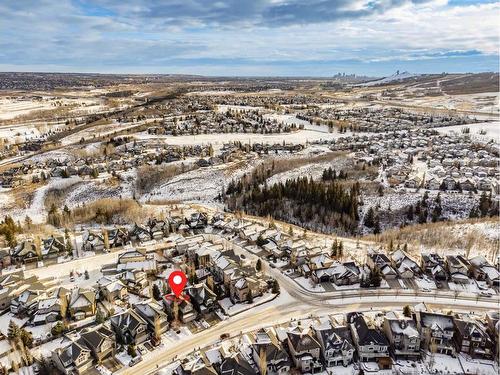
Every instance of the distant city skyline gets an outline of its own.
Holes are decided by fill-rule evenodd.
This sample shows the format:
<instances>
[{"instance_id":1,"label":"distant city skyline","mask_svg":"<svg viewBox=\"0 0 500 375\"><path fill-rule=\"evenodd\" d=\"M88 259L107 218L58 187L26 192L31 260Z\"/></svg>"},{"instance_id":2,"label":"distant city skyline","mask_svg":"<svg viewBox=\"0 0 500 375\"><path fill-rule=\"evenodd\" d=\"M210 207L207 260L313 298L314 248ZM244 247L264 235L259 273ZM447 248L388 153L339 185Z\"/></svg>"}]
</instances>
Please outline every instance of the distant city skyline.
<instances>
[{"instance_id":1,"label":"distant city skyline","mask_svg":"<svg viewBox=\"0 0 500 375\"><path fill-rule=\"evenodd\" d=\"M333 76L339 72L371 76L387 76L398 70L420 73L499 71L499 28L500 2L460 0L355 0L313 0L307 1L287 0L224 0L211 2L199 0L104 0L18 1L8 0L0 3L0 71L190 74L214 76Z\"/></svg>"}]
</instances>

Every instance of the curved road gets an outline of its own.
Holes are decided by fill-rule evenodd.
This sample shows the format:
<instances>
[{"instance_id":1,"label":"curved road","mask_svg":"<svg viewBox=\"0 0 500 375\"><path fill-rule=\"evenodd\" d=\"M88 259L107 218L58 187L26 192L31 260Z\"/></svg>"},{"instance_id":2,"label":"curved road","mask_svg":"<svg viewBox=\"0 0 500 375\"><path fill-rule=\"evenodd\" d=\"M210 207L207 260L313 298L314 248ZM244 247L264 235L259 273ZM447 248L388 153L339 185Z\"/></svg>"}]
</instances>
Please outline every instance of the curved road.
<instances>
[{"instance_id":1,"label":"curved road","mask_svg":"<svg viewBox=\"0 0 500 375\"><path fill-rule=\"evenodd\" d=\"M267 272L277 279L281 288L281 294L275 300L253 308L238 315L229 318L208 329L166 345L146 355L142 361L133 367L125 367L116 373L121 374L148 374L153 373L176 358L182 357L196 349L210 345L217 341L224 332L234 335L255 330L264 327L284 323L293 319L354 311L369 311L373 309L399 309L408 304L415 304L423 302L430 306L445 310L469 312L482 312L490 310L498 310L500 306L499 296L491 297L476 296L471 294L439 291L428 293L415 290L352 290L317 293L306 290L292 280L275 269L270 268L263 262ZM256 257L240 247L249 257Z\"/></svg>"}]
</instances>

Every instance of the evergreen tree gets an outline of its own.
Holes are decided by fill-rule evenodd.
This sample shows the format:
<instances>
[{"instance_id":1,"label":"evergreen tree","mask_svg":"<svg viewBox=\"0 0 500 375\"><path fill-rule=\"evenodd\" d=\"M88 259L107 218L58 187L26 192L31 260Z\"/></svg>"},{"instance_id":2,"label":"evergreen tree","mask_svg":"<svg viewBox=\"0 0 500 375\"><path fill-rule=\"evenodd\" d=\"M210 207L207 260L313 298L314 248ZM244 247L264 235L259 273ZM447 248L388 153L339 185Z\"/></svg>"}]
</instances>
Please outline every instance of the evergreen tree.
<instances>
[{"instance_id":1,"label":"evergreen tree","mask_svg":"<svg viewBox=\"0 0 500 375\"><path fill-rule=\"evenodd\" d=\"M403 315L406 317L410 318L412 313L411 308L409 305L405 305L403 309Z\"/></svg>"},{"instance_id":2,"label":"evergreen tree","mask_svg":"<svg viewBox=\"0 0 500 375\"><path fill-rule=\"evenodd\" d=\"M262 269L262 263L261 259L258 259L256 263L256 269L257 271L261 271Z\"/></svg>"},{"instance_id":3,"label":"evergreen tree","mask_svg":"<svg viewBox=\"0 0 500 375\"><path fill-rule=\"evenodd\" d=\"M412 221L414 218L414 210L412 205L411 204L408 208L406 216L409 221Z\"/></svg>"},{"instance_id":4,"label":"evergreen tree","mask_svg":"<svg viewBox=\"0 0 500 375\"><path fill-rule=\"evenodd\" d=\"M19 338L21 333L21 331L18 325L12 320L10 320L8 328L8 333L7 335L9 339L14 340Z\"/></svg>"},{"instance_id":5,"label":"evergreen tree","mask_svg":"<svg viewBox=\"0 0 500 375\"><path fill-rule=\"evenodd\" d=\"M251 289L249 289L247 296L247 300L249 304L252 304L254 302L253 295Z\"/></svg>"},{"instance_id":6,"label":"evergreen tree","mask_svg":"<svg viewBox=\"0 0 500 375\"><path fill-rule=\"evenodd\" d=\"M372 207L370 207L367 212L364 218L364 225L369 228L373 228L375 224L375 215L374 211Z\"/></svg>"},{"instance_id":7,"label":"evergreen tree","mask_svg":"<svg viewBox=\"0 0 500 375\"><path fill-rule=\"evenodd\" d=\"M272 287L272 293L277 294L281 293L280 292L280 286L277 280L274 280Z\"/></svg>"},{"instance_id":8,"label":"evergreen tree","mask_svg":"<svg viewBox=\"0 0 500 375\"><path fill-rule=\"evenodd\" d=\"M375 220L373 232L375 234L379 234L381 233L381 229L380 222L378 216L375 219Z\"/></svg>"},{"instance_id":9,"label":"evergreen tree","mask_svg":"<svg viewBox=\"0 0 500 375\"><path fill-rule=\"evenodd\" d=\"M161 300L162 297L160 289L156 283L154 283L152 289L153 298L157 301Z\"/></svg>"},{"instance_id":10,"label":"evergreen tree","mask_svg":"<svg viewBox=\"0 0 500 375\"><path fill-rule=\"evenodd\" d=\"M382 279L382 276L379 269L377 268L375 268L370 274L370 285L376 287L380 287Z\"/></svg>"},{"instance_id":11,"label":"evergreen tree","mask_svg":"<svg viewBox=\"0 0 500 375\"><path fill-rule=\"evenodd\" d=\"M96 312L95 319L96 324L100 324L104 323L105 319L105 317L101 310L102 309L97 308Z\"/></svg>"}]
</instances>

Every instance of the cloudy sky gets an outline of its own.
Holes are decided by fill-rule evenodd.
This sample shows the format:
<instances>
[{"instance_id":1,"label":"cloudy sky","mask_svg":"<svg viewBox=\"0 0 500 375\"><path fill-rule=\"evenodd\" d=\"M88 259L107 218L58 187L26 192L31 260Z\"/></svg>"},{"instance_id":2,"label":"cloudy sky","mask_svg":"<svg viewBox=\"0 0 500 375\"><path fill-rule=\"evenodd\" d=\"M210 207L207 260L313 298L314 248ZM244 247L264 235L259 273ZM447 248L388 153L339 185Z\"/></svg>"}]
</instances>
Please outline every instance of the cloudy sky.
<instances>
[{"instance_id":1,"label":"cloudy sky","mask_svg":"<svg viewBox=\"0 0 500 375\"><path fill-rule=\"evenodd\" d=\"M341 72L382 76L405 70L417 73L498 71L500 2L474 0L187 0L0 0L0 71L108 72L113 73L177 73L215 75L235 75L328 76Z\"/></svg>"}]
</instances>

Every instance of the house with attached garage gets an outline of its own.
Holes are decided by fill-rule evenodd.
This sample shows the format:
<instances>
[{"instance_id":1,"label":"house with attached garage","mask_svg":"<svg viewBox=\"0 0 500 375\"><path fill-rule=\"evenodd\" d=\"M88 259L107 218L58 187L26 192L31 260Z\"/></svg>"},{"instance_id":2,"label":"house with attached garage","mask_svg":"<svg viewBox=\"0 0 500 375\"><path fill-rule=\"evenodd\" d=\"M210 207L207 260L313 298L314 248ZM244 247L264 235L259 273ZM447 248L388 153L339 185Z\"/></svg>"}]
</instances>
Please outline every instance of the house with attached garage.
<instances>
[{"instance_id":1,"label":"house with attached garage","mask_svg":"<svg viewBox=\"0 0 500 375\"><path fill-rule=\"evenodd\" d=\"M444 258L440 255L436 253L423 253L421 256L421 268L423 269L424 273L432 277L437 280L447 280L448 276L445 262Z\"/></svg>"},{"instance_id":2,"label":"house with attached garage","mask_svg":"<svg viewBox=\"0 0 500 375\"><path fill-rule=\"evenodd\" d=\"M446 262L447 270L450 276L450 280L456 283L469 283L468 273L469 267L469 262L463 257L459 255L458 256L454 255L446 255Z\"/></svg>"},{"instance_id":3,"label":"house with attached garage","mask_svg":"<svg viewBox=\"0 0 500 375\"><path fill-rule=\"evenodd\" d=\"M261 296L266 289L267 291L267 283L264 281L255 277L249 276L243 276L240 270L236 270L232 275L229 287L230 296L231 300L235 303L244 302L250 299L250 294L254 299L254 297Z\"/></svg>"},{"instance_id":4,"label":"house with attached garage","mask_svg":"<svg viewBox=\"0 0 500 375\"><path fill-rule=\"evenodd\" d=\"M122 281L108 276L104 276L97 281L97 283L99 292L102 298L103 298L110 303L112 303L117 300L123 300L128 298L128 292L127 288Z\"/></svg>"},{"instance_id":5,"label":"house with attached garage","mask_svg":"<svg viewBox=\"0 0 500 375\"><path fill-rule=\"evenodd\" d=\"M251 354L252 358L257 365L260 374L266 373L268 375L280 375L289 373L292 366L292 363L286 351L277 339L273 330L267 330L261 329L257 332L250 335L251 345Z\"/></svg>"},{"instance_id":6,"label":"house with attached garage","mask_svg":"<svg viewBox=\"0 0 500 375\"><path fill-rule=\"evenodd\" d=\"M373 252L373 251L369 253L367 259L367 264L371 270L378 270L384 278L389 279L393 279L397 277L397 272L392 266L392 261L388 258L386 254L378 252Z\"/></svg>"},{"instance_id":7,"label":"house with attached garage","mask_svg":"<svg viewBox=\"0 0 500 375\"><path fill-rule=\"evenodd\" d=\"M381 330L370 322L368 322L366 317L359 313L353 313L346 316L350 326L352 336L360 361L365 362L377 362L380 369L387 369L392 368L392 361L389 354L389 342Z\"/></svg>"},{"instance_id":8,"label":"house with attached garage","mask_svg":"<svg viewBox=\"0 0 500 375\"><path fill-rule=\"evenodd\" d=\"M152 302L145 302L143 303L135 304L133 308L134 311L147 322L147 325L150 332L154 332L157 326L161 334L165 333L168 330L169 326L167 315L162 309L162 306L156 303Z\"/></svg>"},{"instance_id":9,"label":"house with attached garage","mask_svg":"<svg viewBox=\"0 0 500 375\"><path fill-rule=\"evenodd\" d=\"M477 256L470 259L469 262L470 266L469 267L470 273L475 280L481 281L485 281L491 286L500 286L500 272L497 268L492 265L482 256Z\"/></svg>"},{"instance_id":10,"label":"house with attached garage","mask_svg":"<svg viewBox=\"0 0 500 375\"><path fill-rule=\"evenodd\" d=\"M105 247L105 244L104 237L101 232L87 231L86 230L83 234L82 239L82 249L85 251L103 251Z\"/></svg>"},{"instance_id":11,"label":"house with attached garage","mask_svg":"<svg viewBox=\"0 0 500 375\"><path fill-rule=\"evenodd\" d=\"M144 242L148 241L151 239L150 234L148 228L145 227L137 224L136 222L133 227L130 231L129 233L129 237L131 241Z\"/></svg>"},{"instance_id":12,"label":"house with attached garage","mask_svg":"<svg viewBox=\"0 0 500 375\"><path fill-rule=\"evenodd\" d=\"M30 323L33 325L42 325L47 323L51 323L55 322L61 318L61 299L57 296L53 296L51 297L45 298L38 301L36 305L30 313Z\"/></svg>"},{"instance_id":13,"label":"house with attached garage","mask_svg":"<svg viewBox=\"0 0 500 375\"><path fill-rule=\"evenodd\" d=\"M171 318L178 319L184 323L188 323L194 320L198 315L191 302L187 300L183 300L178 304L174 303L173 299L163 296L162 301L165 307L168 314Z\"/></svg>"},{"instance_id":14,"label":"house with attached garage","mask_svg":"<svg viewBox=\"0 0 500 375\"><path fill-rule=\"evenodd\" d=\"M81 339L90 350L95 362L100 363L105 360L114 356L116 348L116 340L114 332L106 325L100 325L95 327L87 328L80 332Z\"/></svg>"},{"instance_id":15,"label":"house with attached garage","mask_svg":"<svg viewBox=\"0 0 500 375\"><path fill-rule=\"evenodd\" d=\"M145 272L149 274L157 272L157 263L154 254L147 254L145 248L139 248L127 251L119 255L116 268L118 272L124 272L132 270L137 270Z\"/></svg>"},{"instance_id":16,"label":"house with attached garage","mask_svg":"<svg viewBox=\"0 0 500 375\"><path fill-rule=\"evenodd\" d=\"M298 369L303 373L320 373L323 369L321 358L321 346L310 329L303 330L299 327L295 327L287 332L287 340L288 346L291 356L296 368Z\"/></svg>"},{"instance_id":17,"label":"house with attached garage","mask_svg":"<svg viewBox=\"0 0 500 375\"><path fill-rule=\"evenodd\" d=\"M417 262L409 257L403 250L397 250L391 254L391 258L393 267L397 272L400 278L408 279L413 278L418 275L421 274L421 270Z\"/></svg>"},{"instance_id":18,"label":"house with attached garage","mask_svg":"<svg viewBox=\"0 0 500 375\"><path fill-rule=\"evenodd\" d=\"M385 334L389 341L392 354L394 356L398 359L418 360L421 356L420 349L420 334L417 329L416 322L411 318L405 317L401 317L391 311L384 317L383 329Z\"/></svg>"},{"instance_id":19,"label":"house with attached garage","mask_svg":"<svg viewBox=\"0 0 500 375\"><path fill-rule=\"evenodd\" d=\"M441 354L454 355L456 354L455 345L453 340L454 332L454 322L452 316L424 311L417 311L415 316L416 316L417 327L420 332L422 345L423 349L428 350L428 351L435 347L436 352Z\"/></svg>"},{"instance_id":20,"label":"house with attached garage","mask_svg":"<svg viewBox=\"0 0 500 375\"><path fill-rule=\"evenodd\" d=\"M149 336L147 328L148 326L147 322L134 310L128 310L128 311L115 315L110 318L111 328L115 332L117 341L124 345L138 345L148 340Z\"/></svg>"},{"instance_id":21,"label":"house with attached garage","mask_svg":"<svg viewBox=\"0 0 500 375\"><path fill-rule=\"evenodd\" d=\"M72 342L64 348L57 348L52 353L52 361L57 369L63 373L68 375L75 374L83 374L93 366L93 360L90 349L85 344L82 340Z\"/></svg>"},{"instance_id":22,"label":"house with attached garage","mask_svg":"<svg viewBox=\"0 0 500 375\"><path fill-rule=\"evenodd\" d=\"M146 228L149 235L149 239L160 239L164 237L170 233L170 230L168 222L164 220L160 220L155 218L150 218L146 224Z\"/></svg>"},{"instance_id":23,"label":"house with attached garage","mask_svg":"<svg viewBox=\"0 0 500 375\"><path fill-rule=\"evenodd\" d=\"M213 311L216 306L216 302L217 298L216 294L204 283L199 283L190 287L187 292L191 298L190 300L198 313L204 314Z\"/></svg>"},{"instance_id":24,"label":"house with attached garage","mask_svg":"<svg viewBox=\"0 0 500 375\"><path fill-rule=\"evenodd\" d=\"M124 228L118 227L120 228L115 228L107 230L107 235L109 247L110 248L122 247L129 243L130 243L130 239L129 234L126 228Z\"/></svg>"},{"instance_id":25,"label":"house with attached garage","mask_svg":"<svg viewBox=\"0 0 500 375\"><path fill-rule=\"evenodd\" d=\"M457 351L467 354L474 358L493 360L495 347L494 343L488 333L485 325L480 321L468 319L459 319L455 318L454 321L455 327L454 340L456 344Z\"/></svg>"},{"instance_id":26,"label":"house with attached garage","mask_svg":"<svg viewBox=\"0 0 500 375\"><path fill-rule=\"evenodd\" d=\"M254 375L258 372L241 353L237 352L231 352L227 354L223 354L222 362L220 364L220 369L219 371L220 375Z\"/></svg>"},{"instance_id":27,"label":"house with attached garage","mask_svg":"<svg viewBox=\"0 0 500 375\"><path fill-rule=\"evenodd\" d=\"M96 311L96 291L92 289L77 288L72 290L68 296L68 307L67 312L69 316L76 320L80 320L95 315Z\"/></svg>"},{"instance_id":28,"label":"house with attached garage","mask_svg":"<svg viewBox=\"0 0 500 375\"><path fill-rule=\"evenodd\" d=\"M349 327L345 326L337 326L333 327L331 323L327 321L327 323L316 324L313 327L317 340L321 347L321 352L325 367L341 366L347 366L352 362L354 354L354 348Z\"/></svg>"},{"instance_id":29,"label":"house with attached garage","mask_svg":"<svg viewBox=\"0 0 500 375\"><path fill-rule=\"evenodd\" d=\"M66 248L65 241L63 237L58 237L50 236L52 237L42 240L42 247L41 252L43 258L54 258L66 252Z\"/></svg>"},{"instance_id":30,"label":"house with attached garage","mask_svg":"<svg viewBox=\"0 0 500 375\"><path fill-rule=\"evenodd\" d=\"M12 251L11 255L13 259L18 261L25 262L30 262L39 260L42 256L40 248L37 248L36 244L31 240L24 240L17 245Z\"/></svg>"},{"instance_id":31,"label":"house with attached garage","mask_svg":"<svg viewBox=\"0 0 500 375\"><path fill-rule=\"evenodd\" d=\"M39 301L46 299L48 295L46 286L38 282L35 282L27 287L24 291L20 292L18 296L11 300L10 306L10 310L13 314L22 315L31 313L37 305Z\"/></svg>"}]
</instances>

